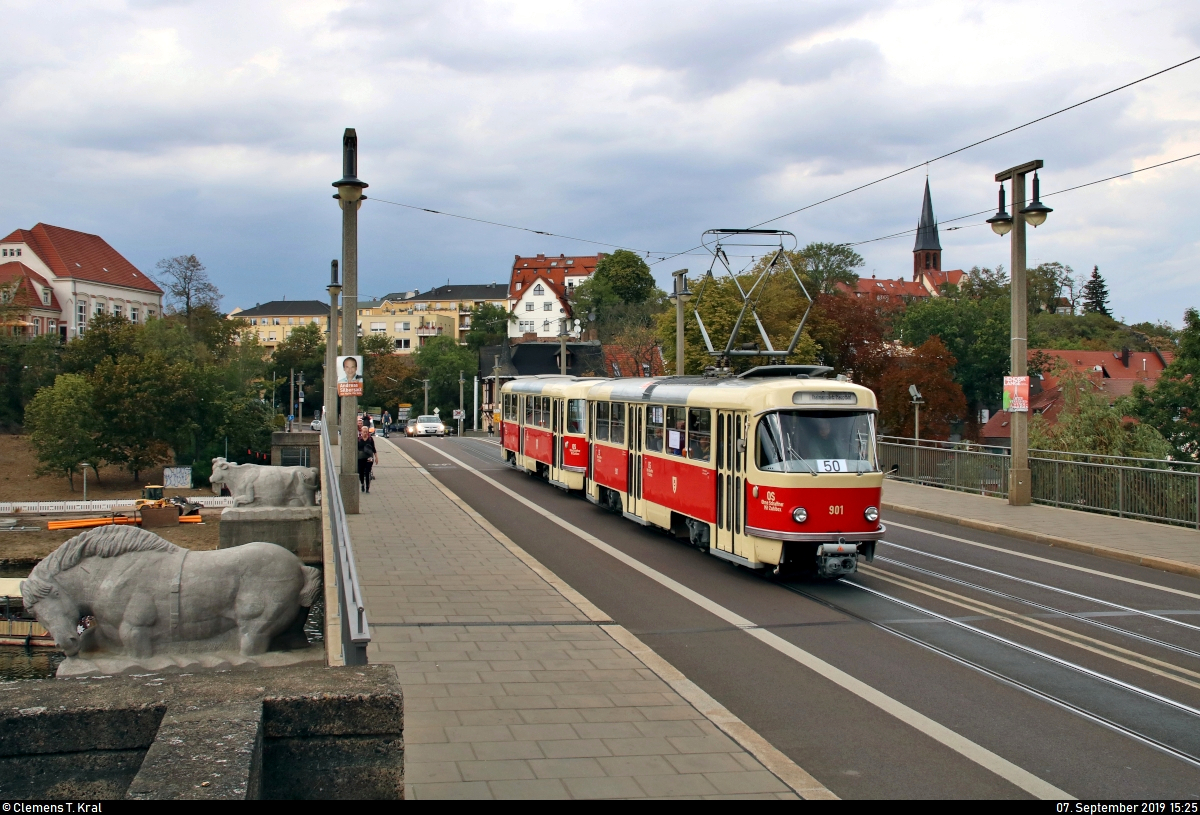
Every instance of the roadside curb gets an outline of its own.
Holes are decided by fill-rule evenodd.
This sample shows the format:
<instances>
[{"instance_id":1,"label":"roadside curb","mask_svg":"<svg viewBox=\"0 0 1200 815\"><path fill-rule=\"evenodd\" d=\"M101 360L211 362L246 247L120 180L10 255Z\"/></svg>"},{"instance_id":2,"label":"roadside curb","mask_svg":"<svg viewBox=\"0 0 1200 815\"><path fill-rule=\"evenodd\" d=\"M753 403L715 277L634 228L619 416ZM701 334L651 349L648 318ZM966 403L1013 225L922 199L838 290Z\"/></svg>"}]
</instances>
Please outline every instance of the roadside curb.
<instances>
[{"instance_id":1,"label":"roadside curb","mask_svg":"<svg viewBox=\"0 0 1200 815\"><path fill-rule=\"evenodd\" d=\"M1200 566L1164 558L1140 555L1122 550L1087 543L1066 538L1011 528L1007 526L889 502L881 501L881 507L885 510L903 513L1027 541L1089 554L1171 573L1200 578Z\"/></svg>"}]
</instances>

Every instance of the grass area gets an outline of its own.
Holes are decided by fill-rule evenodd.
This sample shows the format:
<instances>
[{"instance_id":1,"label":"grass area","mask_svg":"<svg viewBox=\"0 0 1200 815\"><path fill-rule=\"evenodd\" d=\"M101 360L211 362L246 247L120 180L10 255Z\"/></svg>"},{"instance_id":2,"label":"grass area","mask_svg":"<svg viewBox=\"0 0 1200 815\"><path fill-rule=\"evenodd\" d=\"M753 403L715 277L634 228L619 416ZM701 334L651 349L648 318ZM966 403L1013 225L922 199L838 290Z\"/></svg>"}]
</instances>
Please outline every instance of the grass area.
<instances>
[{"instance_id":1,"label":"grass area","mask_svg":"<svg viewBox=\"0 0 1200 815\"><path fill-rule=\"evenodd\" d=\"M37 476L36 469L38 463L28 436L0 434L0 496L0 501L33 501L82 500L82 476L76 475L74 491L67 478L59 476ZM141 473L141 481L135 483L130 473L115 467L100 467L98 482L94 473L89 473L88 496L89 500L128 498L139 498L144 484L161 484L163 475L161 467ZM167 495L213 495L211 489L170 489Z\"/></svg>"}]
</instances>

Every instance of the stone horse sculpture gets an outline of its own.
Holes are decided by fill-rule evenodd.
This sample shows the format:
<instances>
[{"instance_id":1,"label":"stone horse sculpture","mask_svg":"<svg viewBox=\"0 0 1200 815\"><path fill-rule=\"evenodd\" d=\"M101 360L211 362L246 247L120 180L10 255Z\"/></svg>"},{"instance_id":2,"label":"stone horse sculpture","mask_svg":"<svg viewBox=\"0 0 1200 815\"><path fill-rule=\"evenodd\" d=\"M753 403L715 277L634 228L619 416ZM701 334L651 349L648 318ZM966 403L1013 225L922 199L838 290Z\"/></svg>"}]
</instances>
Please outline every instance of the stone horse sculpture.
<instances>
[{"instance_id":1,"label":"stone horse sculpture","mask_svg":"<svg viewBox=\"0 0 1200 815\"><path fill-rule=\"evenodd\" d=\"M233 498L235 507L246 506L262 507L266 506L285 507L316 506L315 493L319 488L319 474L317 469L312 467L283 467L248 464L241 465L228 462L223 456L212 459L212 474L210 479L214 492L219 494L221 485L228 487Z\"/></svg>"},{"instance_id":2,"label":"stone horse sculpture","mask_svg":"<svg viewBox=\"0 0 1200 815\"><path fill-rule=\"evenodd\" d=\"M62 544L32 570L21 586L24 605L54 637L57 646L70 658L84 651L116 652L141 659L164 653L233 652L252 657L267 652L272 638L290 629L303 609L312 605L321 589L321 572L304 565L288 550L271 543L251 543L231 549L195 552L183 549L148 531L128 526L108 526L86 531ZM94 624L85 628L82 620L94 617Z\"/></svg>"}]
</instances>

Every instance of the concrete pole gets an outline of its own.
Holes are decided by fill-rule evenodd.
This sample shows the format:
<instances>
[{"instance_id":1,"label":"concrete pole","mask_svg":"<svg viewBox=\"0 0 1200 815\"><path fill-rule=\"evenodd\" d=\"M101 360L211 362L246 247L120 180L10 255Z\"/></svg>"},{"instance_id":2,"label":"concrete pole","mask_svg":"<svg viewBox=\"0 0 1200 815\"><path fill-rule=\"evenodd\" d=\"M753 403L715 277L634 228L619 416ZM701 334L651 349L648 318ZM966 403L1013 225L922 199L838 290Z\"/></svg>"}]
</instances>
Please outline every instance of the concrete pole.
<instances>
[{"instance_id":1,"label":"concrete pole","mask_svg":"<svg viewBox=\"0 0 1200 815\"><path fill-rule=\"evenodd\" d=\"M1026 269L1026 221L1019 211L1026 205L1025 172L1019 172L1012 175L1012 206L1013 226L1011 232L1011 376L1027 376L1027 292ZM1010 416L1012 451L1008 492L1009 504L1015 506L1028 506L1031 502L1031 476L1028 461L1028 412L1012 412Z\"/></svg>"},{"instance_id":2,"label":"concrete pole","mask_svg":"<svg viewBox=\"0 0 1200 815\"><path fill-rule=\"evenodd\" d=\"M429 415L429 379L422 380L424 384L424 411L423 415Z\"/></svg>"},{"instance_id":3,"label":"concrete pole","mask_svg":"<svg viewBox=\"0 0 1200 815\"><path fill-rule=\"evenodd\" d=\"M671 298L675 301L676 313L676 335L675 376L684 376L685 364L685 298L688 294L686 276L688 269L681 269L673 273L674 283L674 292Z\"/></svg>"},{"instance_id":4,"label":"concrete pole","mask_svg":"<svg viewBox=\"0 0 1200 815\"><path fill-rule=\"evenodd\" d=\"M460 370L459 385L460 385L459 414L460 417L463 415L464 407L464 385L465 381L464 376L464 372ZM461 438L463 430L463 419L459 418L458 421L458 437Z\"/></svg>"},{"instance_id":5,"label":"concrete pole","mask_svg":"<svg viewBox=\"0 0 1200 815\"><path fill-rule=\"evenodd\" d=\"M919 416L920 402L913 402L915 411L914 418L914 440L919 443L920 436L919 435Z\"/></svg>"},{"instance_id":6,"label":"concrete pole","mask_svg":"<svg viewBox=\"0 0 1200 815\"><path fill-rule=\"evenodd\" d=\"M473 382L473 430L478 432L479 428L479 420L480 416L479 409L479 376L475 375Z\"/></svg>"},{"instance_id":7,"label":"concrete pole","mask_svg":"<svg viewBox=\"0 0 1200 815\"><path fill-rule=\"evenodd\" d=\"M357 178L357 137L354 128L346 128L343 138L343 178L333 184L338 190L337 199L342 212L342 268L343 272L342 323L342 356L357 356L357 243L358 211L365 197L361 192L368 185ZM357 474L357 396L342 396L340 428L341 435L339 484L346 514L359 513L360 484Z\"/></svg>"},{"instance_id":8,"label":"concrete pole","mask_svg":"<svg viewBox=\"0 0 1200 815\"><path fill-rule=\"evenodd\" d=\"M330 310L325 361L325 420L329 425L331 444L338 441L337 433L332 430L338 423L338 402L336 382L337 378L336 363L338 343L338 309L341 286L338 280L338 261L334 259L331 263L331 284L327 287L330 297Z\"/></svg>"},{"instance_id":9,"label":"concrete pole","mask_svg":"<svg viewBox=\"0 0 1200 815\"><path fill-rule=\"evenodd\" d=\"M565 376L567 372L566 341L567 337L567 325L565 319L560 321L560 332L559 336L560 342L560 374Z\"/></svg>"},{"instance_id":10,"label":"concrete pole","mask_svg":"<svg viewBox=\"0 0 1200 815\"><path fill-rule=\"evenodd\" d=\"M289 420L287 428L288 432L292 432L292 422L295 417L295 370L291 367L289 381Z\"/></svg>"}]
</instances>

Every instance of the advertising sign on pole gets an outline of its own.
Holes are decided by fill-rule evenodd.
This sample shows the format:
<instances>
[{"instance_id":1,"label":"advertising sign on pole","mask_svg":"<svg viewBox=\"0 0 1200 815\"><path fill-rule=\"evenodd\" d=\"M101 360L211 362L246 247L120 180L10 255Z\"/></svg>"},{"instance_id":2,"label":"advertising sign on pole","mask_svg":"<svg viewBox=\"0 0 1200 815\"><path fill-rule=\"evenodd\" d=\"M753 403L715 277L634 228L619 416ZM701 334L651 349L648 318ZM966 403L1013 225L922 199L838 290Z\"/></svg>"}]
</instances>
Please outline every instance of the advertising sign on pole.
<instances>
[{"instance_id":1,"label":"advertising sign on pole","mask_svg":"<svg viewBox=\"0 0 1200 815\"><path fill-rule=\"evenodd\" d=\"M1030 381L1028 376L1005 376L1003 391L1003 409L1010 412L1029 412L1029 399Z\"/></svg>"},{"instance_id":2,"label":"advertising sign on pole","mask_svg":"<svg viewBox=\"0 0 1200 815\"><path fill-rule=\"evenodd\" d=\"M338 370L337 389L339 396L363 396L363 382L362 378L363 362L363 356L338 356L337 361Z\"/></svg>"}]
</instances>

